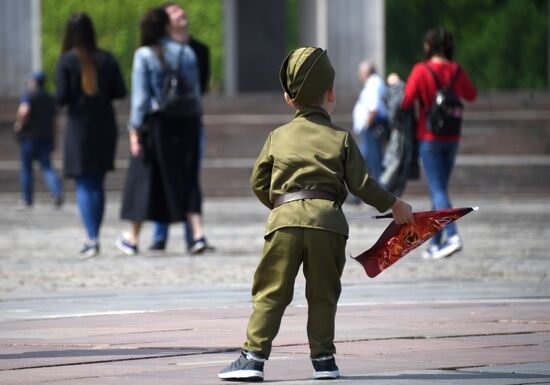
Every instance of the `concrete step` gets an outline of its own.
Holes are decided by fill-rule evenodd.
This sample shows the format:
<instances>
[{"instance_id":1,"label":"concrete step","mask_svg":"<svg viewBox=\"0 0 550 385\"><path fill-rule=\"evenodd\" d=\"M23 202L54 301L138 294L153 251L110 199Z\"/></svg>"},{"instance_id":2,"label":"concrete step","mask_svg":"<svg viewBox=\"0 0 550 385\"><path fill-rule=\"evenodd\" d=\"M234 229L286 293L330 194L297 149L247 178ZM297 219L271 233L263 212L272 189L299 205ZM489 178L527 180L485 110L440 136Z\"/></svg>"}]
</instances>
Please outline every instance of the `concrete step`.
<instances>
[{"instance_id":1,"label":"concrete step","mask_svg":"<svg viewBox=\"0 0 550 385\"><path fill-rule=\"evenodd\" d=\"M550 192L550 96L544 94L519 93L515 94L489 94L480 96L479 101L468 107L464 124L462 141L456 168L450 185L454 193L536 194L546 194ZM251 196L248 184L251 168L269 132L292 118L292 112L282 101L280 95L263 94L259 95L247 95L231 98L215 96L206 97L204 105L207 143L202 173L203 189L206 196ZM8 112L8 107L15 109L16 101L0 104L0 192L18 192L18 147L11 137L11 116ZM116 191L122 188L128 161L128 143L125 127L128 111L128 100L116 104L120 130L120 138L117 155L117 170L107 178L107 189ZM351 128L351 108L354 98L342 98L333 117L334 122L344 128ZM408 194L423 194L427 193L425 179L410 182L407 190ZM54 154L56 164L60 164L61 155L59 151ZM45 187L41 181L36 186L38 191L44 191ZM73 183L66 182L66 190L73 190ZM60 127L65 125L61 116Z\"/></svg>"}]
</instances>

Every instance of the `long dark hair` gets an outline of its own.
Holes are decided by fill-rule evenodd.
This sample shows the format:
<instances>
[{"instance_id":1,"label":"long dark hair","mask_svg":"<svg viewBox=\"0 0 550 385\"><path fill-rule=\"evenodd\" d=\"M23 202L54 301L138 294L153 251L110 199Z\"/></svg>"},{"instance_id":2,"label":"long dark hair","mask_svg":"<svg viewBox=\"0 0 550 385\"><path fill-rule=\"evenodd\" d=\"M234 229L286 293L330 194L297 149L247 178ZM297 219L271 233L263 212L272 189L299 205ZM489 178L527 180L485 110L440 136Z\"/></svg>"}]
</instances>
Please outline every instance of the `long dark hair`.
<instances>
[{"instance_id":1,"label":"long dark hair","mask_svg":"<svg viewBox=\"0 0 550 385\"><path fill-rule=\"evenodd\" d=\"M97 79L97 67L93 55L97 49L95 30L91 18L85 13L77 13L70 16L67 23L62 48L62 53L75 49L81 64L82 69L81 82L81 86L84 93L91 96L97 94L98 90Z\"/></svg>"},{"instance_id":2,"label":"long dark hair","mask_svg":"<svg viewBox=\"0 0 550 385\"><path fill-rule=\"evenodd\" d=\"M141 46L159 46L161 38L166 36L167 32L166 31L169 24L169 18L164 9L159 7L150 10L140 19L140 28Z\"/></svg>"},{"instance_id":3,"label":"long dark hair","mask_svg":"<svg viewBox=\"0 0 550 385\"><path fill-rule=\"evenodd\" d=\"M428 30L425 34L424 39L424 48L425 58L429 59L435 55L440 55L444 56L447 60L452 60L454 56L454 41L452 33L440 26Z\"/></svg>"}]
</instances>

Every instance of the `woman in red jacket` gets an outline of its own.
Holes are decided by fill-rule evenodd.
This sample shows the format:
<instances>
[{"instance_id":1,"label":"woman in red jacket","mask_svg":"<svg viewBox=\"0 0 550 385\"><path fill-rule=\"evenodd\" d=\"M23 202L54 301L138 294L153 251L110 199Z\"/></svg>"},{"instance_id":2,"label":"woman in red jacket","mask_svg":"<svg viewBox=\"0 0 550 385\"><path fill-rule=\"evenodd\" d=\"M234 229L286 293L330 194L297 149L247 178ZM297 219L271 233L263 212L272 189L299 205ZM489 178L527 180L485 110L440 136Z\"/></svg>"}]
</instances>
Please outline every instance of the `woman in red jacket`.
<instances>
[{"instance_id":1,"label":"woman in red jacket","mask_svg":"<svg viewBox=\"0 0 550 385\"><path fill-rule=\"evenodd\" d=\"M440 135L435 134L429 130L426 124L426 115L433 103L437 89L437 82L443 87L452 84L452 92L461 99L472 102L477 96L477 92L470 80L465 70L452 60L454 51L453 37L450 32L441 27L437 27L426 32L423 45L426 60L416 64L413 68L406 84L404 97L401 105L404 110L411 108L417 99L419 103L419 117L416 133L419 143L419 153L428 182L432 200L433 209L452 208L448 193L448 183L454 164L460 140L460 134ZM430 246L423 256L432 259L445 258L462 249L463 244L455 224L451 223L444 230L445 239L442 233L438 233L433 238Z\"/></svg>"}]
</instances>

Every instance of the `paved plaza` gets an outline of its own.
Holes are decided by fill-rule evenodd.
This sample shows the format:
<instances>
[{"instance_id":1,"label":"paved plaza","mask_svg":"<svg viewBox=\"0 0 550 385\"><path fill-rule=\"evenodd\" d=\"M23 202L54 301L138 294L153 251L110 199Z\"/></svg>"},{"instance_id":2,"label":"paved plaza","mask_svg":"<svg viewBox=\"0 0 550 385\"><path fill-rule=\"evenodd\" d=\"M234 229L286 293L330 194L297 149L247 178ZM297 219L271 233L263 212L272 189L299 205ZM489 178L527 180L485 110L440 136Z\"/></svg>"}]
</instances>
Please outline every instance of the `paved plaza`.
<instances>
[{"instance_id":1,"label":"paved plaza","mask_svg":"<svg viewBox=\"0 0 550 385\"><path fill-rule=\"evenodd\" d=\"M209 198L205 205L205 226L216 251L202 256L188 256L183 246L181 225L173 225L167 252L148 252L152 227L146 225L140 245L142 253L134 257L121 255L114 246L115 237L128 226L118 219L120 195L110 193L99 257L80 261L77 252L84 238L72 196L61 210L54 210L45 194L40 195L33 210L17 210L17 194L0 193L0 295L0 384L97 384L219 384L217 372L238 356L250 310L250 284L262 245L262 233L267 210L252 198ZM497 198L463 195L455 198L455 206L477 205L481 209L462 218L458 224L466 245L464 251L449 260L425 261L417 250L374 279L368 278L358 263L349 257L343 279L344 288L338 312L336 336L337 359L343 376L334 384L550 384L550 260L548 254L550 200L543 196L512 196ZM288 309L266 370L266 382L290 384L313 383L305 330L307 311L304 298L304 280L298 277L294 303ZM344 205L352 229L347 252L354 256L370 246L389 222L369 219L375 212L367 206ZM413 195L410 199L416 210L429 210L429 200Z\"/></svg>"}]
</instances>

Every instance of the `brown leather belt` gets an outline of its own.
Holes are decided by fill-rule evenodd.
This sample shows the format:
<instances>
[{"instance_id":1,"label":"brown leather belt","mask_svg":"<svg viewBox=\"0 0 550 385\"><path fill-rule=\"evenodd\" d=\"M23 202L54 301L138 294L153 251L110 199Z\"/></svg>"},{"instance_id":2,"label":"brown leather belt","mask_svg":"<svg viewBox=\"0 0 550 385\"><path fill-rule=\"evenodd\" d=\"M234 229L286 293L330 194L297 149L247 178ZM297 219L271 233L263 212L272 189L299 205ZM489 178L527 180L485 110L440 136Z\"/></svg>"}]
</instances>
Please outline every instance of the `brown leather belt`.
<instances>
[{"instance_id":1,"label":"brown leather belt","mask_svg":"<svg viewBox=\"0 0 550 385\"><path fill-rule=\"evenodd\" d=\"M310 199L322 199L329 200L337 202L338 200L335 194L322 191L318 190L301 190L301 191L286 193L279 196L274 200L273 205L273 209L285 203L297 200Z\"/></svg>"}]
</instances>

